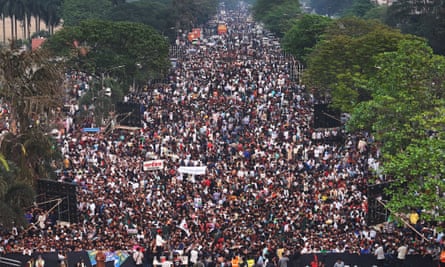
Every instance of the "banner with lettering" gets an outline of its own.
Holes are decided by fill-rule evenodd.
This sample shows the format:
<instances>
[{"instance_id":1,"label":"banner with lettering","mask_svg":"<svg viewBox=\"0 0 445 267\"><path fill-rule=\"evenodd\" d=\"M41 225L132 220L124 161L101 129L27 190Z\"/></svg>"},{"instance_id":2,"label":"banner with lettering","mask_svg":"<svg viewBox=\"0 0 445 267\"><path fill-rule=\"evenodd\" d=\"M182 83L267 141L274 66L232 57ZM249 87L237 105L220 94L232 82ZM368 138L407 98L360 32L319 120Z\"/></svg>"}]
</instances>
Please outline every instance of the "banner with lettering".
<instances>
[{"instance_id":1,"label":"banner with lettering","mask_svg":"<svg viewBox=\"0 0 445 267\"><path fill-rule=\"evenodd\" d=\"M194 167L180 166L178 170L179 173L187 174L198 175L204 175L206 172L206 166L198 166Z\"/></svg>"},{"instance_id":2,"label":"banner with lettering","mask_svg":"<svg viewBox=\"0 0 445 267\"><path fill-rule=\"evenodd\" d=\"M144 161L143 164L143 170L145 171L162 170L164 167L164 161L162 160L151 160L149 161Z\"/></svg>"}]
</instances>

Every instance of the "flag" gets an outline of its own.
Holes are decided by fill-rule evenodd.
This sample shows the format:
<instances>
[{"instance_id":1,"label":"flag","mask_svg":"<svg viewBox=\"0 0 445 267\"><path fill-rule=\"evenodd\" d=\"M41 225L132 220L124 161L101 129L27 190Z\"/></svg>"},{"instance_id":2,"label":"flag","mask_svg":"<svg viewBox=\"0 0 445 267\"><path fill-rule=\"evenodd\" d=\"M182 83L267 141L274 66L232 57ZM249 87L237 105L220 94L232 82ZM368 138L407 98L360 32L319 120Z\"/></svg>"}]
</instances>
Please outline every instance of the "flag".
<instances>
[{"instance_id":1,"label":"flag","mask_svg":"<svg viewBox=\"0 0 445 267\"><path fill-rule=\"evenodd\" d=\"M184 231L187 235L188 236L190 236L190 232L188 228L187 222L186 222L185 218L183 218L178 226L178 228L179 228Z\"/></svg>"}]
</instances>

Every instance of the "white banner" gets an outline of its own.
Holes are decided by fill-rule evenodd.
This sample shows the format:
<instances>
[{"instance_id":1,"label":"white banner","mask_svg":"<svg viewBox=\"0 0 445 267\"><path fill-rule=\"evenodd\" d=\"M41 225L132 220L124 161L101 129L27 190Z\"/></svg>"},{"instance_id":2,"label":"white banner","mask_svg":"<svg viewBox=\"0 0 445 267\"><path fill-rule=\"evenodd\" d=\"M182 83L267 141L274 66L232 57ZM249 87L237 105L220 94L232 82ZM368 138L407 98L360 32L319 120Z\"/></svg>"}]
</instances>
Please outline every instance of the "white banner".
<instances>
[{"instance_id":1,"label":"white banner","mask_svg":"<svg viewBox=\"0 0 445 267\"><path fill-rule=\"evenodd\" d=\"M143 170L145 171L162 170L164 167L164 161L162 160L152 160L150 161L144 161L143 164Z\"/></svg>"},{"instance_id":2,"label":"white banner","mask_svg":"<svg viewBox=\"0 0 445 267\"><path fill-rule=\"evenodd\" d=\"M206 172L206 166L190 167L181 166L178 170L179 173L187 174L200 175L204 175Z\"/></svg>"}]
</instances>

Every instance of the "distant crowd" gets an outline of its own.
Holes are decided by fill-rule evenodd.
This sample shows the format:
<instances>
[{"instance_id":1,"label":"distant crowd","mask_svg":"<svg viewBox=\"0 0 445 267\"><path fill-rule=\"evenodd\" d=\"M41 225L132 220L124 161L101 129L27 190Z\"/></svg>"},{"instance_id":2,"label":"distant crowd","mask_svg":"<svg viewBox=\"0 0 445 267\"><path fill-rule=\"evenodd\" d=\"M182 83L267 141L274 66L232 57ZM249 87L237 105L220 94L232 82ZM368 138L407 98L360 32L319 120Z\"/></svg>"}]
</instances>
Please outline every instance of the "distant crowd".
<instances>
[{"instance_id":1,"label":"distant crowd","mask_svg":"<svg viewBox=\"0 0 445 267\"><path fill-rule=\"evenodd\" d=\"M143 248L145 263L177 253L189 256L190 265L202 261L206 264L232 264L232 258L254 259L258 265L286 267L280 259L285 256L322 252L372 254L381 247L385 255L394 255L402 260L409 254L436 255L443 240L439 225L431 225L422 220L421 213L413 225L427 238L422 238L409 228L391 221L377 226L368 225L366 219L368 211L367 181L379 168L380 151L370 134L348 135L341 129L313 129L313 96L292 79L292 60L284 56L279 47L273 45L273 36L264 37L265 31L255 23L246 21L239 13L236 19L226 18L228 34L211 37L195 46L183 40L180 44L186 53L178 61L169 78L169 83L126 96L126 101L142 105L143 128L137 129L116 129L107 132L87 133L81 129L92 124L75 120L78 106L69 111L63 123L64 133L57 142L65 160L58 181L77 184L79 223L58 226L55 212L48 213L37 208L31 210L25 215L32 227L4 233L0 236L2 252L31 252L58 251L62 254L72 251L100 249L135 251L137 247ZM73 97L89 89L88 74L73 72L67 76L77 83L72 89ZM162 169L144 170L143 161L162 160ZM189 167L185 172L179 167Z\"/></svg>"}]
</instances>

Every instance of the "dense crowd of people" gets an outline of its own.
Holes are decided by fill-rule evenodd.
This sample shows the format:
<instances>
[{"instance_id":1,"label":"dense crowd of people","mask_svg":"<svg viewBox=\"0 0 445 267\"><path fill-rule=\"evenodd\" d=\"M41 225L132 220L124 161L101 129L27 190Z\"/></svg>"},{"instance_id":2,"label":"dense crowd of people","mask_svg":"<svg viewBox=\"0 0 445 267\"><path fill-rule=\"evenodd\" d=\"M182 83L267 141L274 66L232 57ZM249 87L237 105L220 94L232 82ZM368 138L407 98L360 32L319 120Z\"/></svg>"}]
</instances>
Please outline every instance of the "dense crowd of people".
<instances>
[{"instance_id":1,"label":"dense crowd of people","mask_svg":"<svg viewBox=\"0 0 445 267\"><path fill-rule=\"evenodd\" d=\"M78 107L68 112L69 118L64 122L65 132L58 141L64 158L64 167L59 176L59 181L77 184L79 222L67 225L56 224L55 215L36 209L26 213L32 227L3 235L0 246L4 252L76 251L97 249L133 251L136 246L144 248L146 262L176 252L187 254L191 263L203 260L222 263L238 256L266 265L266 261L276 266L285 267L278 259L285 255L324 252L372 254L381 246L385 254L396 254L399 247L406 246L405 254L433 255L440 236L435 230L438 225L426 225L419 217L420 230L429 240L422 239L411 229L388 222L378 227L368 226L366 219L368 209L367 188L368 179L378 170L379 151L370 135L345 135L341 129L313 129L313 105L316 101L306 89L291 79L293 61L283 55L270 36L264 38L264 31L254 23L246 21L238 11L236 19L225 18L230 32L225 35L211 37L197 45L181 42L184 53L169 77L169 83L126 96L126 101L143 105L143 127L139 129L116 129L108 132L88 133L82 131L82 122L77 122L73 115ZM162 169L145 171L142 162L163 159ZM81 75L79 85L72 89L76 95L88 89L88 77ZM180 171L180 167L205 167L205 174L194 174Z\"/></svg>"}]
</instances>

